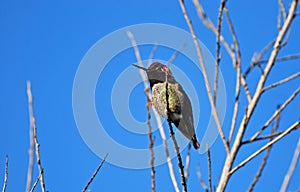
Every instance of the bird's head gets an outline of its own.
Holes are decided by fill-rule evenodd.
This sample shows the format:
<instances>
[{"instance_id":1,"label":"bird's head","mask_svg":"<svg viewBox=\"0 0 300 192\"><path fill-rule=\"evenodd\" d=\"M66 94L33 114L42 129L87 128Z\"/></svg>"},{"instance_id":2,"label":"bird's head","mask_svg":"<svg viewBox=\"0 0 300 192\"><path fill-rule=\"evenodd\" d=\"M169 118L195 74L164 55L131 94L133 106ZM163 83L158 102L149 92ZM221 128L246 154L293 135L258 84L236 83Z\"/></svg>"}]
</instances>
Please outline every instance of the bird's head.
<instances>
[{"instance_id":1,"label":"bird's head","mask_svg":"<svg viewBox=\"0 0 300 192\"><path fill-rule=\"evenodd\" d=\"M145 71L146 71L150 84L151 88L156 83L161 83L166 81L166 74L167 76L168 82L169 82L173 83L175 80L173 76L171 71L168 66L161 64L163 63L158 62L154 62L147 68L142 67L138 65L133 64L133 66L134 66Z\"/></svg>"}]
</instances>

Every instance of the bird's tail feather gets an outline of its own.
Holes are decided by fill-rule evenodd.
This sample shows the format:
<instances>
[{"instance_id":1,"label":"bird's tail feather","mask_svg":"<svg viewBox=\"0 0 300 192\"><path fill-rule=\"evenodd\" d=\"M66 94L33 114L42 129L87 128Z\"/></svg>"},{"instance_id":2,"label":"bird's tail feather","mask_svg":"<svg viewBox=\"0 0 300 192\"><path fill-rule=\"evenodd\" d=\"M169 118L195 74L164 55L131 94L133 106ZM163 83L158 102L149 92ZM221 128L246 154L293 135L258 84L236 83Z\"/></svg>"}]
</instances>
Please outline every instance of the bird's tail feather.
<instances>
[{"instance_id":1,"label":"bird's tail feather","mask_svg":"<svg viewBox=\"0 0 300 192\"><path fill-rule=\"evenodd\" d=\"M196 135L194 135L191 140L192 140L192 143L195 149L199 149L200 148L200 144L197 139Z\"/></svg>"}]
</instances>

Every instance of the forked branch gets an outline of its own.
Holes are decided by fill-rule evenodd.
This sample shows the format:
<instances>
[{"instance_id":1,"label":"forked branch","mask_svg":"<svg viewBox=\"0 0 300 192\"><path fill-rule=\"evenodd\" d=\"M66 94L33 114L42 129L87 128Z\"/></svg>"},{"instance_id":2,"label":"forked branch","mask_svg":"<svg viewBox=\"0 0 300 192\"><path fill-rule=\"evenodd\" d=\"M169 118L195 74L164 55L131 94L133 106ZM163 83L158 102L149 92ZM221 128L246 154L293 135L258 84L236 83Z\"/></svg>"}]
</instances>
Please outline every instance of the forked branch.
<instances>
[{"instance_id":1,"label":"forked branch","mask_svg":"<svg viewBox=\"0 0 300 192\"><path fill-rule=\"evenodd\" d=\"M191 21L186 11L185 5L183 0L179 0L179 1L184 17L189 28L193 38L195 46L196 46L198 58L199 60L205 82L206 89L209 99L212 110L212 114L214 118L217 125L218 130L222 140L224 146L227 153L228 155L230 152L230 150L225 137L219 118L213 98L211 88L209 82L208 77L201 50L199 42L197 38Z\"/></svg>"}]
</instances>

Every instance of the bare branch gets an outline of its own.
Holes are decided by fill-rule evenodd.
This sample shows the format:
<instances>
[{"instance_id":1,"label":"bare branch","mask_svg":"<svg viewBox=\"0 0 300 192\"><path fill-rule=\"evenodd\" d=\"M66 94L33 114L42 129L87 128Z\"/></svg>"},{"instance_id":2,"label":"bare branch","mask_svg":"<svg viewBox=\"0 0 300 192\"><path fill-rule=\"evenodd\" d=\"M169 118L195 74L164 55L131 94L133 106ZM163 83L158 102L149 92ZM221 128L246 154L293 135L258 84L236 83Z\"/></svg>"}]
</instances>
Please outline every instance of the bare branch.
<instances>
[{"instance_id":1,"label":"bare branch","mask_svg":"<svg viewBox=\"0 0 300 192\"><path fill-rule=\"evenodd\" d=\"M143 67L143 65L140 53L136 42L133 35L130 31L127 31L127 35L130 39L134 49L137 60L140 67ZM147 75L146 75L144 70L139 70L141 76L143 80L145 88L148 88L147 81Z\"/></svg>"},{"instance_id":2,"label":"bare branch","mask_svg":"<svg viewBox=\"0 0 300 192\"><path fill-rule=\"evenodd\" d=\"M281 134L273 140L270 142L269 142L254 153L247 158L242 162L231 170L229 173L230 175L232 174L247 163L262 152L266 149L271 146L278 141L288 134L292 131L298 129L300 125L300 121L298 121L295 123L287 129Z\"/></svg>"},{"instance_id":3,"label":"bare branch","mask_svg":"<svg viewBox=\"0 0 300 192\"><path fill-rule=\"evenodd\" d=\"M281 28L281 19L283 16L283 20L287 19L286 18L286 11L283 3L282 0L278 0L279 9L278 18L277 27L279 32Z\"/></svg>"},{"instance_id":4,"label":"bare branch","mask_svg":"<svg viewBox=\"0 0 300 192\"><path fill-rule=\"evenodd\" d=\"M232 136L233 135L236 123L237 114L238 112L239 102L240 88L242 76L241 71L241 56L240 47L237 38L232 22L230 18L229 12L227 8L225 8L226 17L230 27L231 32L233 37L236 53L236 64L235 62L236 74L237 78L236 79L236 85L235 98L234 111L233 115L232 120L230 131L228 139L228 144L231 142ZM249 95L250 93L248 92L248 97L249 101L251 100L251 96Z\"/></svg>"},{"instance_id":5,"label":"bare branch","mask_svg":"<svg viewBox=\"0 0 300 192\"><path fill-rule=\"evenodd\" d=\"M186 181L187 181L189 174L190 159L191 155L190 153L191 149L191 143L189 143L188 148L188 150L186 158L185 171L185 175Z\"/></svg>"},{"instance_id":6,"label":"bare branch","mask_svg":"<svg viewBox=\"0 0 300 192\"><path fill-rule=\"evenodd\" d=\"M298 143L295 150L290 166L286 175L285 176L283 183L281 187L280 192L284 192L288 190L287 189L291 176L292 177L295 167L296 167L300 152L300 137L298 140Z\"/></svg>"},{"instance_id":7,"label":"bare branch","mask_svg":"<svg viewBox=\"0 0 300 192\"><path fill-rule=\"evenodd\" d=\"M230 152L230 150L225 137L224 133L222 129L222 126L220 122L216 108L214 104L214 103L211 90L209 83L208 77L204 62L200 46L193 27L190 19L187 14L185 6L183 0L179 0L182 11L185 19L188 25L194 41L195 47L196 45L197 53L198 57L203 74L203 75L205 82L207 92L211 106L212 110L212 113L216 123L224 146L227 153L228 155Z\"/></svg>"},{"instance_id":8,"label":"bare branch","mask_svg":"<svg viewBox=\"0 0 300 192\"><path fill-rule=\"evenodd\" d=\"M197 176L199 180L201 187L205 190L203 191L208 192L208 188L203 179L202 178L200 167L199 163L196 168L197 168Z\"/></svg>"},{"instance_id":9,"label":"bare branch","mask_svg":"<svg viewBox=\"0 0 300 192\"><path fill-rule=\"evenodd\" d=\"M167 143L166 136L164 131L162 125L159 115L156 110L152 107L153 110L156 118L158 122L157 122L164 145L165 150L167 158L168 168L169 168L169 172L173 185L175 191L178 192L179 192L179 187L176 179L172 162L170 157L168 148Z\"/></svg>"},{"instance_id":10,"label":"bare branch","mask_svg":"<svg viewBox=\"0 0 300 192\"><path fill-rule=\"evenodd\" d=\"M236 169L231 169L236 156L240 148L245 131L249 121L250 120L258 102L263 92L262 91L267 78L274 64L276 58L280 49L281 49L281 45L282 41L288 30L291 25L298 2L298 0L294 0L291 5L286 19L281 30L279 32L275 41L273 49L270 56L267 64L264 70L264 74L261 77L259 81L254 95L251 101L246 108L246 112L243 118L239 128L234 142L232 146L230 154L227 157L225 162L220 180L218 186L216 190L218 192L224 191L228 183L228 181L231 175ZM276 141L281 135L275 139L271 142L269 144ZM255 155L248 157L251 159L257 155L253 154ZM262 151L258 151L258 155L259 153Z\"/></svg>"},{"instance_id":11,"label":"bare branch","mask_svg":"<svg viewBox=\"0 0 300 192\"><path fill-rule=\"evenodd\" d=\"M240 67L241 59L241 55L239 43L237 39L237 35L236 34L231 20L230 17L228 9L225 7L224 11L225 10L226 17L229 24L230 29L232 34L233 39L236 52L237 58L236 62L236 66L234 67Z\"/></svg>"},{"instance_id":12,"label":"bare branch","mask_svg":"<svg viewBox=\"0 0 300 192\"><path fill-rule=\"evenodd\" d=\"M281 47L281 48L287 45L289 38L290 38L291 30L288 30L284 41L282 42ZM294 18L295 18L295 17L294 16Z\"/></svg>"},{"instance_id":13,"label":"bare branch","mask_svg":"<svg viewBox=\"0 0 300 192\"><path fill-rule=\"evenodd\" d=\"M27 177L26 192L30 192L29 191L31 187L32 181L32 176L34 160L34 127L33 108L31 107L29 107L30 125L29 129L30 145L28 153L29 153L29 161L28 166ZM29 106L32 106L32 97L31 90L29 89L27 89L28 99L28 102ZM29 84L31 83L27 82L27 88L31 85Z\"/></svg>"},{"instance_id":14,"label":"bare branch","mask_svg":"<svg viewBox=\"0 0 300 192\"><path fill-rule=\"evenodd\" d=\"M159 116L158 112L152 107L152 109L154 112L155 117L157 121L160 133L161 136L163 141L166 154L167 158L168 168L169 168L169 172L173 185L175 191L178 192L179 192L179 187L177 182L176 179L172 162L170 156L168 148L166 136L164 130L162 126L162 123Z\"/></svg>"},{"instance_id":15,"label":"bare branch","mask_svg":"<svg viewBox=\"0 0 300 192\"><path fill-rule=\"evenodd\" d=\"M169 86L168 81L168 74L166 73L165 75L166 79L166 83L165 87L166 91L166 100L167 118L168 124L170 132L170 135L173 141L175 148L175 149L177 156L179 169L181 178L181 182L183 189L184 192L187 192L187 187L186 178L184 172L184 167L182 161L182 159L180 153L179 147L173 130L172 123L171 119L169 118L171 113L169 106L169 95L168 90Z\"/></svg>"},{"instance_id":16,"label":"bare branch","mask_svg":"<svg viewBox=\"0 0 300 192\"><path fill-rule=\"evenodd\" d=\"M275 62L280 62L292 60L298 59L300 58L300 54L294 54L296 55L291 55L280 57L275 60ZM254 63L255 65L267 63L269 61L267 60L259 60L261 61L256 61L258 62Z\"/></svg>"},{"instance_id":17,"label":"bare branch","mask_svg":"<svg viewBox=\"0 0 300 192\"><path fill-rule=\"evenodd\" d=\"M38 183L40 179L41 173L36 179L36 180L31 189L30 188L30 192L33 192Z\"/></svg>"},{"instance_id":18,"label":"bare branch","mask_svg":"<svg viewBox=\"0 0 300 192\"><path fill-rule=\"evenodd\" d=\"M282 132L283 134L283 131L279 131L281 132L278 132L264 136L255 138L254 140L250 140L244 141L243 140L242 145L251 143L256 141L260 141L272 138L281 134Z\"/></svg>"},{"instance_id":19,"label":"bare branch","mask_svg":"<svg viewBox=\"0 0 300 192\"><path fill-rule=\"evenodd\" d=\"M272 84L264 88L263 91L266 91L272 88L276 87L289 81L300 76L300 72L297 73L282 80L278 82Z\"/></svg>"},{"instance_id":20,"label":"bare branch","mask_svg":"<svg viewBox=\"0 0 300 192\"><path fill-rule=\"evenodd\" d=\"M44 170L41 163L40 150L40 145L38 141L37 135L37 131L36 122L33 111L33 106L32 97L31 86L30 81L27 81L27 89L28 99L28 103L30 114L30 121L31 125L33 128L33 135L35 146L36 155L37 159L37 162L39 170L41 176L40 177L40 181L42 192L46 192L44 178Z\"/></svg>"},{"instance_id":21,"label":"bare branch","mask_svg":"<svg viewBox=\"0 0 300 192\"><path fill-rule=\"evenodd\" d=\"M218 88L219 70L219 65L221 57L220 54L220 41L221 27L222 23L223 11L225 7L226 1L224 0L222 0L220 4L218 19L217 37L216 44L216 58L215 73L214 90L214 95L213 101L214 99L214 105L216 105L217 92Z\"/></svg>"},{"instance_id":22,"label":"bare branch","mask_svg":"<svg viewBox=\"0 0 300 192\"><path fill-rule=\"evenodd\" d=\"M193 0L193 2L196 8L198 15L202 21L205 26L209 29L217 36L217 30L211 21L207 16L198 0ZM233 67L236 67L236 58L235 53L231 48L231 47L227 41L226 42L224 38L220 33L220 40L222 43L228 54L231 58L232 59ZM241 79L241 83L243 87L248 100L250 102L252 98L247 84L245 79L242 75Z\"/></svg>"},{"instance_id":23,"label":"bare branch","mask_svg":"<svg viewBox=\"0 0 300 192\"><path fill-rule=\"evenodd\" d=\"M275 42L276 41L273 41L271 42L264 47L260 53L254 53L253 57L252 58L251 64L250 65L246 71L243 76L246 78L255 66L258 66L261 71L261 74L263 74L263 70L261 66L260 67L260 62L259 62L266 52L270 50L273 46Z\"/></svg>"},{"instance_id":24,"label":"bare branch","mask_svg":"<svg viewBox=\"0 0 300 192\"><path fill-rule=\"evenodd\" d=\"M108 155L108 153L107 153L97 168L88 182L82 191L83 192L85 192L88 188L89 186L92 182L98 173L105 161Z\"/></svg>"},{"instance_id":25,"label":"bare branch","mask_svg":"<svg viewBox=\"0 0 300 192\"><path fill-rule=\"evenodd\" d=\"M184 49L185 45L185 44L182 45L181 46L178 51L177 49L168 61L167 62L166 64L169 68L169 66L177 57L179 53L182 53L180 52Z\"/></svg>"},{"instance_id":26,"label":"bare branch","mask_svg":"<svg viewBox=\"0 0 300 192\"><path fill-rule=\"evenodd\" d=\"M166 135L164 131L160 117L158 113L152 105L152 109L154 113L155 119L156 119L160 134L163 141L164 146L167 158L167 162L169 170L170 178L171 176L172 183L176 192L179 192L179 188L176 179L173 166L169 153L167 142ZM131 41L132 45L134 48L135 55L140 66L143 66L141 58L138 47L133 35L130 31L127 31L127 34ZM149 89L147 82L147 77L144 71L143 70L139 70L140 72L140 74L144 82L145 90ZM148 98L151 98L151 95L149 91L148 94Z\"/></svg>"},{"instance_id":27,"label":"bare branch","mask_svg":"<svg viewBox=\"0 0 300 192\"><path fill-rule=\"evenodd\" d=\"M253 181L250 185L249 189L246 191L249 192L253 191L254 187L258 181L266 164L268 158L271 150L271 146L267 148L267 151L264 157L261 165ZM277 120L274 127L272 129L271 135L273 135L276 131L279 126L280 116L281 115L278 115ZM270 143L273 139L273 137L270 137L269 140Z\"/></svg>"},{"instance_id":28,"label":"bare branch","mask_svg":"<svg viewBox=\"0 0 300 192\"><path fill-rule=\"evenodd\" d=\"M241 77L239 72L237 72L237 77L236 88L234 109L233 115L231 123L231 126L228 139L228 144L230 144L234 131L236 124L237 117L239 104L240 87L241 78L239 77Z\"/></svg>"},{"instance_id":29,"label":"bare branch","mask_svg":"<svg viewBox=\"0 0 300 192\"><path fill-rule=\"evenodd\" d=\"M175 135L172 127L171 120L170 121L168 117L168 123L170 130L170 134L174 144L176 153L177 155L178 163L181 179L181 183L183 187L183 191L186 192L187 192L187 188L186 179L184 172L184 168L182 160L180 153L179 147L175 137Z\"/></svg>"},{"instance_id":30,"label":"bare branch","mask_svg":"<svg viewBox=\"0 0 300 192\"><path fill-rule=\"evenodd\" d=\"M269 119L259 131L253 135L249 141L250 142L254 141L271 123L278 115L280 113L286 108L291 101L293 101L293 100L297 95L300 91L300 87L295 91L294 91L292 95L284 102L284 104L279 107Z\"/></svg>"},{"instance_id":31,"label":"bare branch","mask_svg":"<svg viewBox=\"0 0 300 192\"><path fill-rule=\"evenodd\" d=\"M151 99L148 97L149 89L146 89L145 91L147 99L147 105L146 105L148 117L147 119L148 131L148 135L150 143L149 144L149 148L151 156L150 162L151 170L151 186L152 192L155 192L155 175L154 158L155 160L153 147L154 143L154 140L152 136L152 128L150 123L151 115L150 111L151 105Z\"/></svg>"},{"instance_id":32,"label":"bare branch","mask_svg":"<svg viewBox=\"0 0 300 192\"><path fill-rule=\"evenodd\" d=\"M6 191L8 176L8 155L6 155L5 170L4 181L3 185L2 192L5 192Z\"/></svg>"},{"instance_id":33,"label":"bare branch","mask_svg":"<svg viewBox=\"0 0 300 192\"><path fill-rule=\"evenodd\" d=\"M208 144L206 144L207 155L208 159L207 158L208 162L208 179L209 187L209 191L212 192L212 176L211 163L211 159L210 150Z\"/></svg>"},{"instance_id":34,"label":"bare branch","mask_svg":"<svg viewBox=\"0 0 300 192\"><path fill-rule=\"evenodd\" d=\"M258 181L266 164L268 158L271 150L271 147L269 147L268 146L267 151L264 157L263 156L263 160L261 166L260 166L258 171L255 177L248 190L246 191L249 192L253 191L254 187Z\"/></svg>"},{"instance_id":35,"label":"bare branch","mask_svg":"<svg viewBox=\"0 0 300 192\"><path fill-rule=\"evenodd\" d=\"M158 47L158 46L159 45L155 44L152 50L148 60L148 65L150 66L151 65L155 54Z\"/></svg>"}]
</instances>

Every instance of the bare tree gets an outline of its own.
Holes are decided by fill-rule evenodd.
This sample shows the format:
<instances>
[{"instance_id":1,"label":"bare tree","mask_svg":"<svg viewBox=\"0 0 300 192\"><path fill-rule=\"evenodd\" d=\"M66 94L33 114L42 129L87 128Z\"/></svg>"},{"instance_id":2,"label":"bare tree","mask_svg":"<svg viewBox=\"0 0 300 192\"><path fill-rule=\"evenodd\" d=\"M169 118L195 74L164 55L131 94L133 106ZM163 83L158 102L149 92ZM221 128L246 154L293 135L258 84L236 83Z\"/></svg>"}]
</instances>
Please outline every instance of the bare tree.
<instances>
[{"instance_id":1,"label":"bare tree","mask_svg":"<svg viewBox=\"0 0 300 192\"><path fill-rule=\"evenodd\" d=\"M266 92L285 83L287 83L293 79L299 77L299 72L293 75L266 87L266 81L271 73L271 70L277 62L298 58L299 55L288 56L282 58L278 58L278 54L288 41L288 34L294 19L298 14L296 12L298 4L298 0L292 0L289 9L286 13L283 3L279 0L278 33L274 41L270 44L250 62L248 69L243 76L241 66L241 54L239 42L232 22L230 17L228 8L225 0L221 0L218 19L218 26L216 28L205 12L203 7L198 0L193 0L194 5L199 17L205 26L215 34L217 38L216 45L216 73L215 78L218 78L218 74L220 58L220 44L222 44L232 61L236 74L236 80L235 103L233 109L232 121L229 135L227 139L223 131L224 127L220 124L215 104L216 94L218 87L218 81L215 80L214 90L212 93L208 80L201 50L192 22L188 14L183 0L179 0L183 15L194 39L194 42L196 47L200 65L202 69L208 95L214 118L217 124L224 147L227 153L222 172L216 191L224 191L232 174L262 152L267 149L269 154L270 147L292 131L300 127L300 120L295 120L293 124L280 132L273 132L271 135L260 137L261 133L270 126L271 122L292 102L300 91L300 87L295 87L294 93L276 110L263 127L259 128L259 124L255 126L257 131L249 140L244 137L250 122L253 118L254 111L257 107L262 96ZM237 156L242 146L260 140L265 140L270 139L266 144L233 168ZM254 67L259 67L261 74L257 82L255 91L251 94L248 86L249 80L246 79L247 75L251 72ZM231 32L233 41L233 47L225 40L221 32L223 14L225 14L229 28ZM239 105L241 102L241 89L243 89L248 102L245 107L245 111L239 110ZM258 180L265 163L268 155L264 159L256 180ZM271 52L267 59L261 60L267 50ZM237 122L237 114L243 117L241 122ZM261 63L265 64L264 68ZM234 133L237 135L233 138Z\"/></svg>"},{"instance_id":2,"label":"bare tree","mask_svg":"<svg viewBox=\"0 0 300 192\"><path fill-rule=\"evenodd\" d=\"M262 126L252 123L251 128L256 131L251 137L246 138L245 134L249 129L251 122L255 122L255 110L261 104L259 102L264 94L287 83L300 76L300 72L297 72L283 79L266 86L266 82L271 73L276 63L299 59L300 54L278 57L279 52L287 45L291 31L291 27L296 17L300 15L297 11L298 5L298 0L291 0L288 11L285 6L282 0L278 0L277 33L275 39L265 46L261 52L252 54L254 55L246 70L242 70L242 53L235 29L226 0L220 0L220 6L218 12L217 28L206 13L201 3L197 0L192 1L199 18L202 22L216 37L215 65L214 86L210 86L202 52L198 39L202 36L197 36L196 31L186 7L184 0L179 0L179 4L184 18L192 36L195 45L200 66L202 70L207 93L212 112L213 117L215 121L222 141L222 146L226 152L221 174L216 187L215 191L220 192L225 191L232 175L260 154L266 151L265 155L257 172L249 186L248 191L253 191L255 186L262 176L262 173L270 156L272 146L293 131L297 130L300 126L300 120L296 119L287 127L280 126L280 122L288 106L292 104L300 92L300 86L295 86L292 94L287 98L276 108L272 111L272 115L264 122ZM236 78L234 83L235 89L232 108L233 113L231 117L231 123L229 127L224 127L221 123L218 114L216 104L217 98L220 64L222 60L221 53L221 48L225 50L225 55L231 59ZM46 191L46 187L44 179L44 169L41 162L40 145L38 141L37 134L36 120L33 111L33 99L29 80L27 86L28 103L30 123L29 135L30 139L29 158L26 191L34 191L36 186L40 183L42 191ZM152 135L152 128L150 122L151 96L145 74L141 69L140 74L144 82L147 103L146 107L148 114L147 124L148 128L151 173L151 190L156 192L156 172L154 164L155 155L153 147L155 140ZM185 170L183 164L183 159L181 154L172 128L171 121L168 121L171 136L175 147L178 160L179 175L182 191L188 191L187 182L189 176L191 155L190 150L190 144L185 161ZM169 153L166 136L160 119L158 114L154 109L154 115L158 125L160 134L162 138L165 150L169 172L173 187L176 192L180 192L180 186L177 181L174 169ZM211 154L215 152L211 150L206 145L207 156L208 184L206 184L201 174L199 165L196 171L202 188L206 191L214 191L212 180L213 160ZM288 170L282 182L281 191L286 191L298 161L300 150L300 139L299 139ZM258 148L241 162L237 162L236 158L242 147L254 144L258 141L263 141L264 145ZM137 44L132 33L129 30L127 34L131 41L139 66L143 65ZM97 168L82 191L87 191L96 176L107 158L107 154ZM8 175L8 156L6 156L5 171L3 187L2 191L6 191ZM39 174L34 183L32 182L34 163L34 157L37 161L36 163L39 170ZM222 32L226 27L231 33L233 43L229 43L224 37ZM247 79L248 75L253 72L254 69L258 69L260 73L258 79ZM175 59L179 52L176 52L166 64L170 64ZM151 62L156 50L157 46L155 46L148 61ZM255 89L250 91L248 84L255 84ZM168 91L166 91L167 109L168 109ZM246 100L245 106L241 106L242 99ZM168 82L166 79L166 90L168 89ZM229 130L228 136L223 130ZM227 27L222 21L226 19ZM272 130L268 133L265 133L267 129ZM267 96L272 98L272 92ZM238 116L243 117L239 121ZM240 109L244 107L245 110Z\"/></svg>"}]
</instances>

